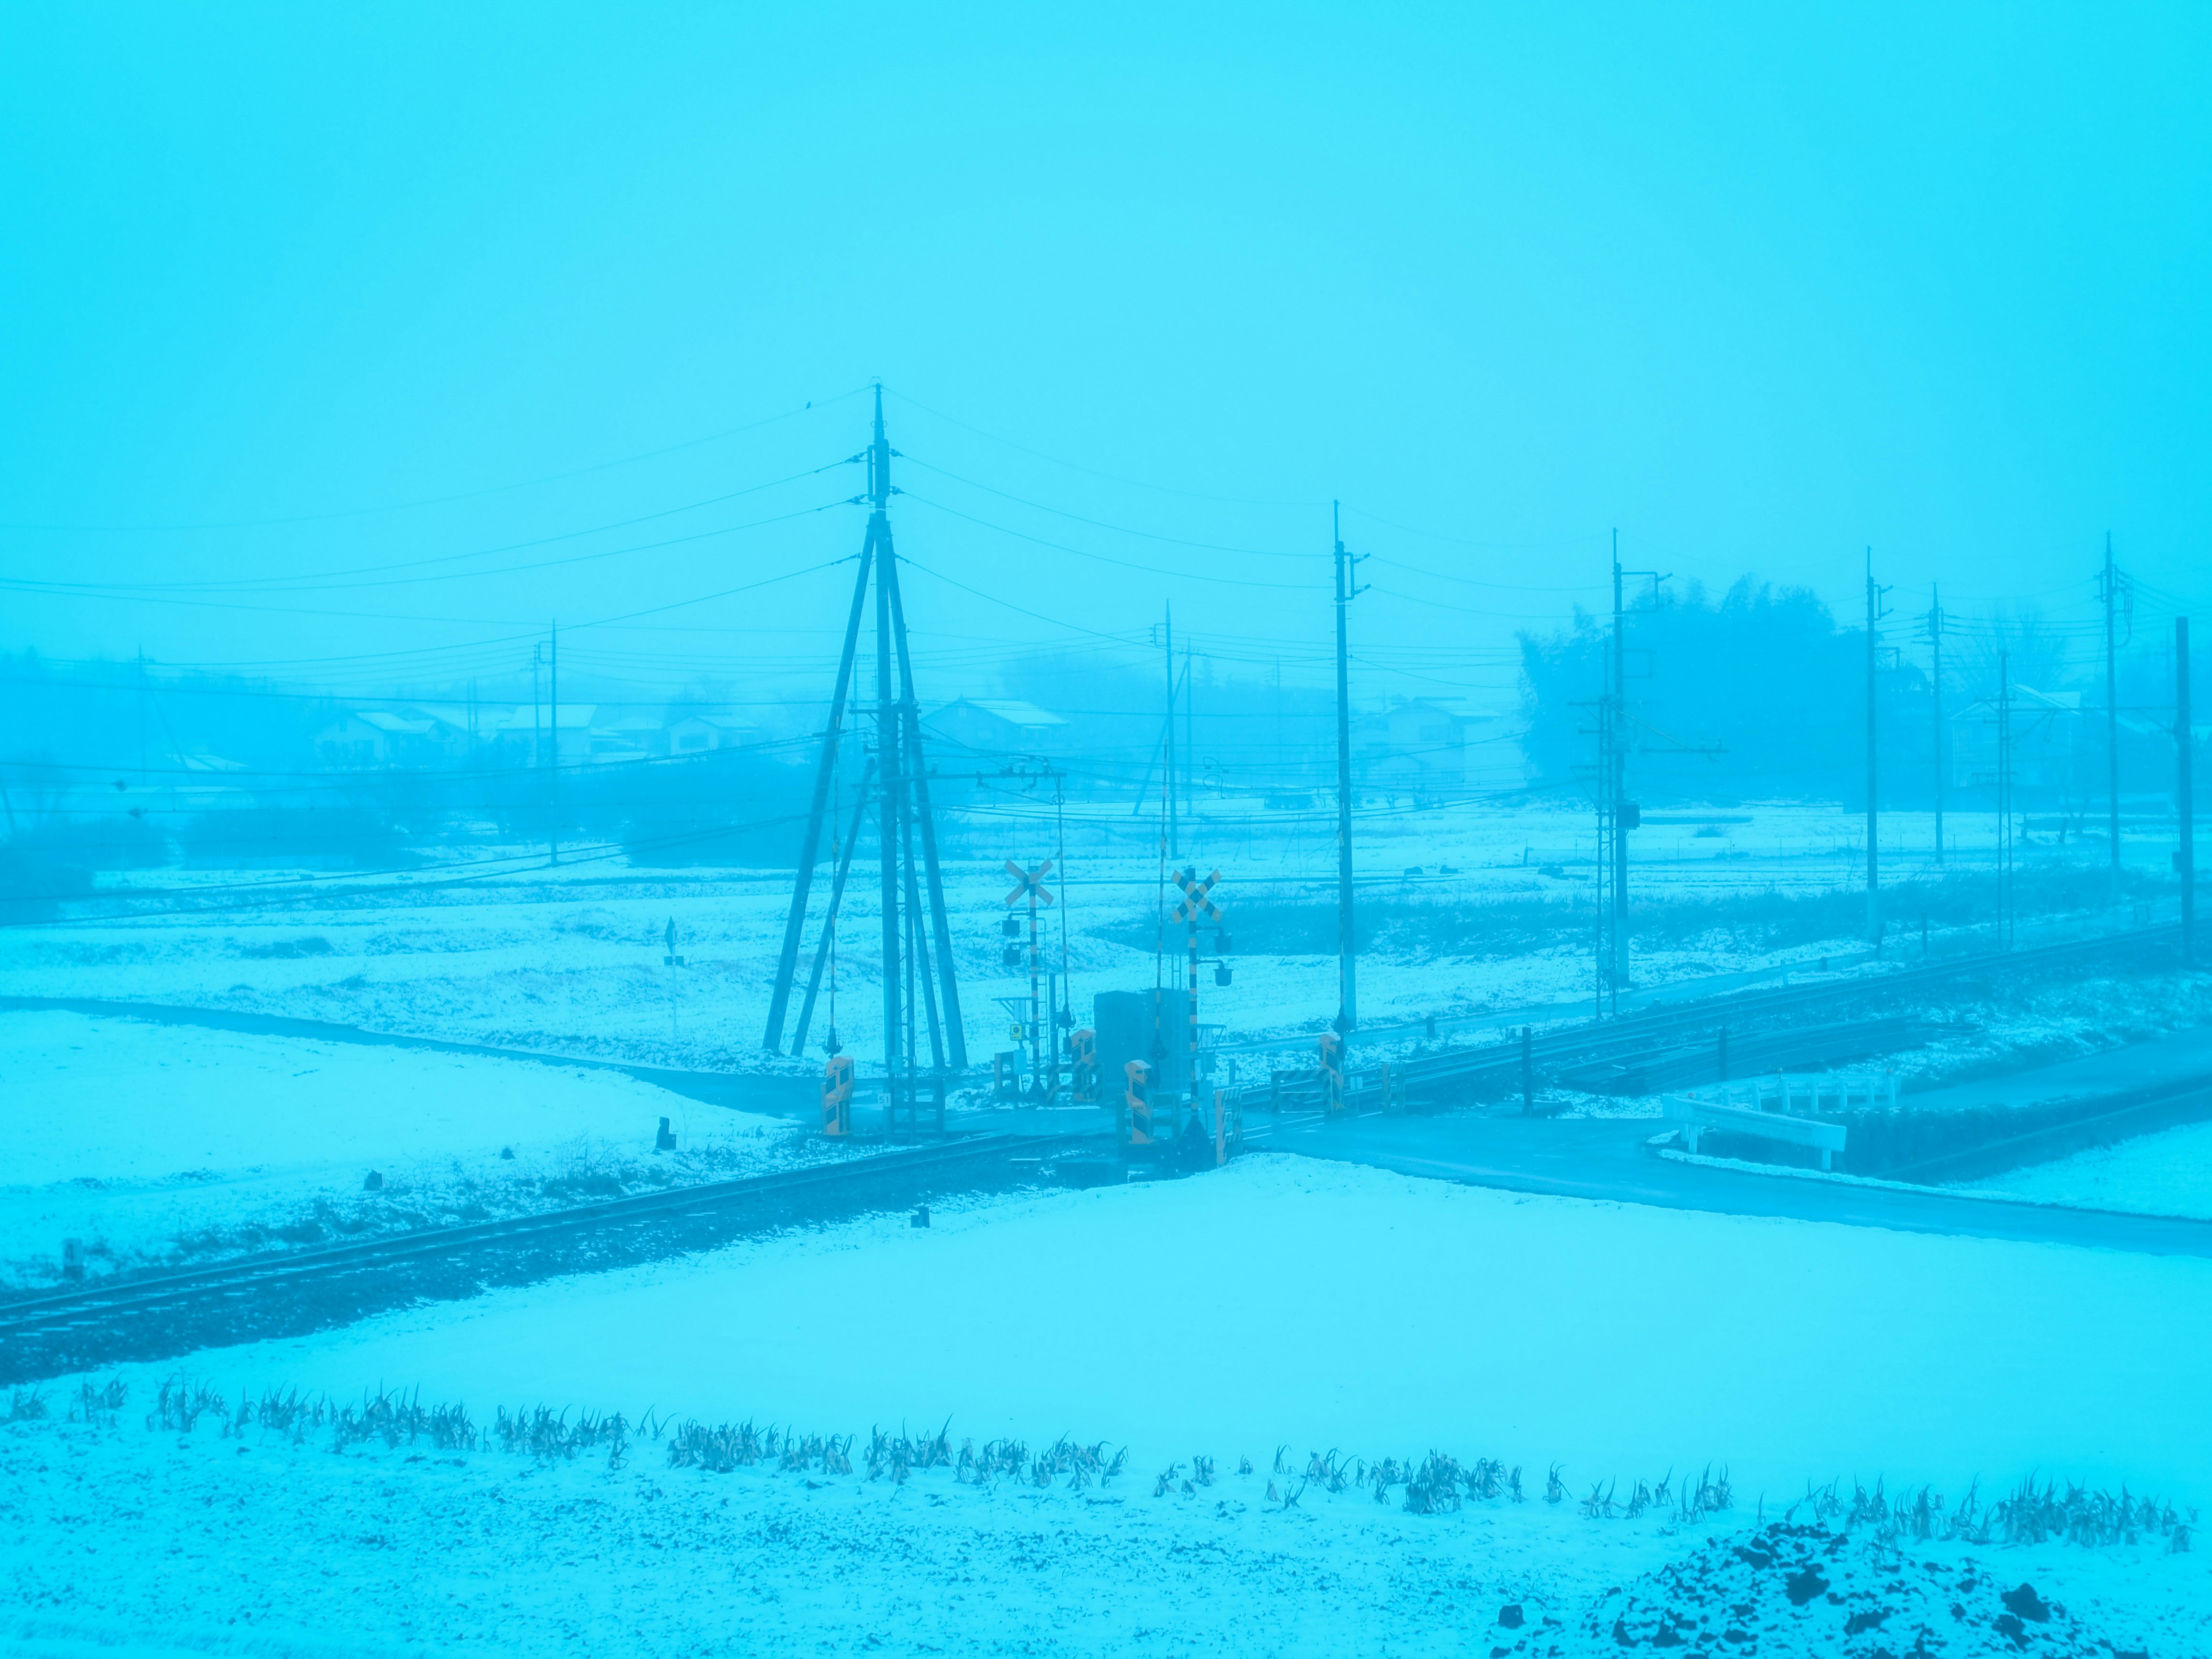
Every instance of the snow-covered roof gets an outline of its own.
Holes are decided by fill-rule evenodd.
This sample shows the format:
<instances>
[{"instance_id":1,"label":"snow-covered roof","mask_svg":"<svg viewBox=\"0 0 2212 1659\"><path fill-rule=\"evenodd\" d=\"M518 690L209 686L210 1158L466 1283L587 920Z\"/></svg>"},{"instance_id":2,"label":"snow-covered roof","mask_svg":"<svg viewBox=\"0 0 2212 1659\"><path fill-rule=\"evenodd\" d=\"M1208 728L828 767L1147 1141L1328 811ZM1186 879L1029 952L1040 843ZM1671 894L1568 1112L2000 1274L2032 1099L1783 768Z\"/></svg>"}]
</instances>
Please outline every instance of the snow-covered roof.
<instances>
[{"instance_id":1,"label":"snow-covered roof","mask_svg":"<svg viewBox=\"0 0 2212 1659\"><path fill-rule=\"evenodd\" d=\"M963 708L977 710L1018 726L1041 728L1063 726L1067 724L1065 719L1028 702L1017 700L961 698L938 710L932 719L938 719Z\"/></svg>"},{"instance_id":2,"label":"snow-covered roof","mask_svg":"<svg viewBox=\"0 0 2212 1659\"><path fill-rule=\"evenodd\" d=\"M391 735L427 736L434 729L433 721L427 718L407 716L384 710L356 711L355 718L373 727Z\"/></svg>"}]
</instances>

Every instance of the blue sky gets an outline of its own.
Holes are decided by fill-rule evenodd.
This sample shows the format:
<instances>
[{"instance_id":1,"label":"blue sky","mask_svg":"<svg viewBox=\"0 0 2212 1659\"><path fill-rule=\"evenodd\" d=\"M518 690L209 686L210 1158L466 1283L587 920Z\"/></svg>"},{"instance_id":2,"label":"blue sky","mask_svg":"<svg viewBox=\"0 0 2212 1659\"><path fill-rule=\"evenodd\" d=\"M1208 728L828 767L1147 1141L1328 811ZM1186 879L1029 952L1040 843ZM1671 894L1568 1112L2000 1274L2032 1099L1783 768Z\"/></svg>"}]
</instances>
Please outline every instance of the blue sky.
<instances>
[{"instance_id":1,"label":"blue sky","mask_svg":"<svg viewBox=\"0 0 2212 1659\"><path fill-rule=\"evenodd\" d=\"M2212 19L2197 9L1558 7L1184 11L674 7L9 9L0 36L0 560L6 647L271 665L307 678L502 671L517 634L558 616L614 670L817 677L836 633L859 530L853 469L795 477L860 447L867 382L882 378L911 500L898 507L912 612L939 683L968 690L1013 648L1140 637L1164 604L1226 658L1286 653L1299 676L1327 641L1328 501L1346 501L1347 540L1379 556L1357 628L1477 695L1509 684L1510 631L1598 597L1612 526L1630 561L1719 583L1748 569L1854 604L1864 547L1912 605L1934 579L1963 607L2010 599L2081 615L2106 531L2149 592L2204 595L2212 364L2203 295L2212 289Z\"/></svg>"}]
</instances>

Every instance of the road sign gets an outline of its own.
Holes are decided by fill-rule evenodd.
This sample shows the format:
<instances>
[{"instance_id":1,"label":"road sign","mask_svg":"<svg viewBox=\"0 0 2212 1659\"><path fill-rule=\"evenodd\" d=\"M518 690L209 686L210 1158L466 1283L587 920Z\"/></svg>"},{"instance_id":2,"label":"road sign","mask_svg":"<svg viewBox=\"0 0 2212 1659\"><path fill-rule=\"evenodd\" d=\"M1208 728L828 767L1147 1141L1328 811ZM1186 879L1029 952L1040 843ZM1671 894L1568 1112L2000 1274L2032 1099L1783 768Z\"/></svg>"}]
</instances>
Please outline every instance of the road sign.
<instances>
[{"instance_id":1,"label":"road sign","mask_svg":"<svg viewBox=\"0 0 2212 1659\"><path fill-rule=\"evenodd\" d=\"M1054 895L1042 885L1042 878L1051 871L1054 862L1048 859L1034 871L1026 871L1017 862L1010 859L1005 861L1005 868L1016 878L1017 885L1007 896L1005 902L1009 907L1016 905L1032 896L1042 904L1049 905L1054 902Z\"/></svg>"},{"instance_id":2,"label":"road sign","mask_svg":"<svg viewBox=\"0 0 2212 1659\"><path fill-rule=\"evenodd\" d=\"M1194 866L1176 872L1174 878L1185 896L1173 912L1173 921L1189 921L1201 916L1212 921L1219 921L1221 913L1210 899L1210 891L1221 878L1218 868L1201 881L1198 880Z\"/></svg>"}]
</instances>

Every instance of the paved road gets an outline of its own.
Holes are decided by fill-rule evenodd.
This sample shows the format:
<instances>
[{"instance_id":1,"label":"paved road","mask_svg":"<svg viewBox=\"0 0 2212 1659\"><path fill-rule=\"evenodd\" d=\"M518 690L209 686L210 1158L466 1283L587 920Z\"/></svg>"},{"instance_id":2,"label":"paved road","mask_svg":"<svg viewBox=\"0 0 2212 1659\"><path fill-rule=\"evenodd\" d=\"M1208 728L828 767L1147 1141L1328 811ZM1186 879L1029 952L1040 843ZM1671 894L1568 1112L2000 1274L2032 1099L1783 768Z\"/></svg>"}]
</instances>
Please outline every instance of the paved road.
<instances>
[{"instance_id":1,"label":"paved road","mask_svg":"<svg viewBox=\"0 0 2212 1659\"><path fill-rule=\"evenodd\" d=\"M1934 1190L1921 1192L1709 1167L1661 1158L1644 1146L1663 1126L1653 1120L1557 1120L1456 1115L1434 1118L1370 1116L1333 1124L1290 1119L1276 1130L1261 1120L1249 1125L1258 1146L1504 1190L1650 1205L1662 1207L2019 1241L2107 1248L2148 1254L2212 1257L2212 1223L2008 1202Z\"/></svg>"},{"instance_id":2,"label":"paved road","mask_svg":"<svg viewBox=\"0 0 2212 1659\"><path fill-rule=\"evenodd\" d=\"M1459 1115L1432 1117L1364 1117L1330 1125L1309 1117L1249 1122L1255 1145L1496 1188L1728 1213L2184 1255L2212 1256L2212 1223L2002 1201L1934 1190L1917 1192L1706 1167L1657 1158L1644 1144L1662 1127L1653 1120L1570 1120ZM490 1055L516 1060L616 1071L709 1103L808 1120L817 1109L817 1085L811 1077L690 1072L368 1031L342 1024L268 1015L82 999L0 997L0 1009L57 1009L298 1038ZM2103 1092L2212 1064L2212 1028L1959 1088L1960 1102L2040 1099ZM1027 1109L956 1114L949 1128L1028 1134L1109 1133L1106 1112Z\"/></svg>"}]
</instances>

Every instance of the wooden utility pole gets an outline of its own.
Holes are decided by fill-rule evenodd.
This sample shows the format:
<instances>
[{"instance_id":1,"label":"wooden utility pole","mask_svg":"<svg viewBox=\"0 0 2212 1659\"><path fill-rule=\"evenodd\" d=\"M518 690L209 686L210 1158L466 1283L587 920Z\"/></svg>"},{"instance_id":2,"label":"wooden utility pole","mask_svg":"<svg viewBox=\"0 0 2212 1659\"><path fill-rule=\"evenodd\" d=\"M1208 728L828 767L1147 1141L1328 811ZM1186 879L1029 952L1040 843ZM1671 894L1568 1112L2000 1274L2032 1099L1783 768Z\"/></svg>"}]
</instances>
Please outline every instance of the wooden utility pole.
<instances>
[{"instance_id":1,"label":"wooden utility pole","mask_svg":"<svg viewBox=\"0 0 2212 1659\"><path fill-rule=\"evenodd\" d=\"M1347 1034L1357 1026L1356 961L1352 828L1352 769L1349 726L1347 623L1346 606L1359 591L1351 581L1357 559L1347 554L1340 534L1340 506L1333 501L1332 515L1335 589L1337 697L1340 1010L1334 1026L1340 1034Z\"/></svg>"}]
</instances>

